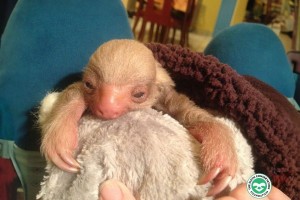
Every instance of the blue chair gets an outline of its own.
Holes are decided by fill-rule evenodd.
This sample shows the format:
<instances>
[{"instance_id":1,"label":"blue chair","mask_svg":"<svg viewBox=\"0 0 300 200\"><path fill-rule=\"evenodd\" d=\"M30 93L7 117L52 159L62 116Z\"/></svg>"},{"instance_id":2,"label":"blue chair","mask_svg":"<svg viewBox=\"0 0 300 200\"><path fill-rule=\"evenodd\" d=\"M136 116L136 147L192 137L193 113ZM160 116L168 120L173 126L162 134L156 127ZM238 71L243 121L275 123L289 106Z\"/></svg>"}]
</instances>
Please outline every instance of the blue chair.
<instances>
[{"instance_id":1,"label":"blue chair","mask_svg":"<svg viewBox=\"0 0 300 200\"><path fill-rule=\"evenodd\" d=\"M40 1L36 0L26 1L19 0L16 5L9 19L1 39L0 58L0 134L1 158L10 158L13 162L25 192L25 199L35 199L43 173L45 162L39 153L40 139L40 134L35 125L35 113L42 98L51 90L58 90L80 77L80 73L91 55L99 45L111 39L122 38L133 38L126 12L121 1L115 1L105 0L101 1L95 0L88 1L76 0L62 1L58 0L48 0Z\"/></svg>"},{"instance_id":2,"label":"blue chair","mask_svg":"<svg viewBox=\"0 0 300 200\"><path fill-rule=\"evenodd\" d=\"M265 25L253 23L241 23L225 29L215 36L208 45L204 51L205 55L212 55L218 58L220 61L229 65L236 70L239 74L248 75L255 77L271 86L295 103L293 99L295 92L295 78L293 73L291 64L287 56L283 46L277 35L269 28Z\"/></svg>"}]
</instances>

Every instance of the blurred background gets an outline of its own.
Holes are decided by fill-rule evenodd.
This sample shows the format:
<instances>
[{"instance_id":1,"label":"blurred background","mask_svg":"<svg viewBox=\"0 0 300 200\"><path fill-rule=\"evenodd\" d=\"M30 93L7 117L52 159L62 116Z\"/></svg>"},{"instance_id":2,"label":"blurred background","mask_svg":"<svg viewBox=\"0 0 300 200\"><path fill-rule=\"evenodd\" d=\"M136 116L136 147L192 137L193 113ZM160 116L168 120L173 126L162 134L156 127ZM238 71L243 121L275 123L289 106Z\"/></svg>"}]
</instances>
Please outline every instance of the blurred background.
<instances>
[{"instance_id":1,"label":"blurred background","mask_svg":"<svg viewBox=\"0 0 300 200\"><path fill-rule=\"evenodd\" d=\"M188 33L189 40L188 44L183 44L194 50L202 52L205 47L212 37L225 28L242 22L252 22L261 23L266 25L273 29L280 38L284 45L286 51L299 50L299 23L299 0L229 0L225 1L217 0L199 0L195 1L187 0L177 0L173 1L165 0L154 0L154 5L156 12L164 9L162 5L171 3L171 12L174 18L173 10L177 11L183 15L189 11L192 19L188 24ZM147 7L147 1L143 0L122 0L123 3L127 10L132 27L137 22L137 26L134 30L136 38L145 41L149 41L170 42L170 40L166 41L151 39L147 38L147 34L151 29L151 22L146 24L145 33L146 36L142 38L140 35L142 23L139 18L143 18L143 15L153 15ZM180 30L176 32L174 42L180 40ZM159 14L156 13L156 18L162 18ZM189 7L191 3L195 5L191 9ZM165 13L163 17L167 18L167 14ZM148 18L148 22L152 20ZM147 8L149 12L147 14ZM165 10L163 12L169 12Z\"/></svg>"}]
</instances>

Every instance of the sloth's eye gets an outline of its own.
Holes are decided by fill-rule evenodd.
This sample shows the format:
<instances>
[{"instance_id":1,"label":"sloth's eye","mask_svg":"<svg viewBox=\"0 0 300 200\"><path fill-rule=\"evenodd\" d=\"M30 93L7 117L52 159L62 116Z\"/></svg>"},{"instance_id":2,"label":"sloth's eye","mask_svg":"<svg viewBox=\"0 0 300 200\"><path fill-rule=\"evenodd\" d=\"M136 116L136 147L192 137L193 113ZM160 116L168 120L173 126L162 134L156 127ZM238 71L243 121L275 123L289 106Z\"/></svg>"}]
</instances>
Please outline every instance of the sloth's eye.
<instances>
[{"instance_id":1,"label":"sloth's eye","mask_svg":"<svg viewBox=\"0 0 300 200\"><path fill-rule=\"evenodd\" d=\"M137 98L140 98L144 96L145 94L145 92L136 92L138 93L134 93L133 96L133 97Z\"/></svg>"},{"instance_id":2,"label":"sloth's eye","mask_svg":"<svg viewBox=\"0 0 300 200\"><path fill-rule=\"evenodd\" d=\"M148 94L148 87L146 86L139 86L135 88L134 88L131 94L132 98L133 101L137 103L141 103L147 100Z\"/></svg>"},{"instance_id":3,"label":"sloth's eye","mask_svg":"<svg viewBox=\"0 0 300 200\"><path fill-rule=\"evenodd\" d=\"M95 89L94 85L92 83L88 81L84 81L84 85L87 89L91 90Z\"/></svg>"}]
</instances>

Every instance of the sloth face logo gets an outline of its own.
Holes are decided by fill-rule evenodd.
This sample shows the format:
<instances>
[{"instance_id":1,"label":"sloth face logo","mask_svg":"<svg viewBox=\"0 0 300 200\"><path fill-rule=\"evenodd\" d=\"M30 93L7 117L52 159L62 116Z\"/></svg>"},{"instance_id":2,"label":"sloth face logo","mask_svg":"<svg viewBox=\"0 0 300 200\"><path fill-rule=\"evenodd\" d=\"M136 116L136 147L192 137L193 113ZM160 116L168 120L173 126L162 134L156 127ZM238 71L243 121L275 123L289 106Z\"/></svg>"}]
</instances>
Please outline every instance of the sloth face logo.
<instances>
[{"instance_id":1,"label":"sloth face logo","mask_svg":"<svg viewBox=\"0 0 300 200\"><path fill-rule=\"evenodd\" d=\"M266 175L258 173L259 174L253 174L255 175L251 176L247 182L247 188L248 192L251 196L256 198L258 199L266 197L270 192L271 190L272 185L270 180Z\"/></svg>"},{"instance_id":2,"label":"sloth face logo","mask_svg":"<svg viewBox=\"0 0 300 200\"><path fill-rule=\"evenodd\" d=\"M254 182L253 185L254 188L252 189L258 190L256 191L260 192L265 189L266 185L264 182L260 183L258 183Z\"/></svg>"}]
</instances>

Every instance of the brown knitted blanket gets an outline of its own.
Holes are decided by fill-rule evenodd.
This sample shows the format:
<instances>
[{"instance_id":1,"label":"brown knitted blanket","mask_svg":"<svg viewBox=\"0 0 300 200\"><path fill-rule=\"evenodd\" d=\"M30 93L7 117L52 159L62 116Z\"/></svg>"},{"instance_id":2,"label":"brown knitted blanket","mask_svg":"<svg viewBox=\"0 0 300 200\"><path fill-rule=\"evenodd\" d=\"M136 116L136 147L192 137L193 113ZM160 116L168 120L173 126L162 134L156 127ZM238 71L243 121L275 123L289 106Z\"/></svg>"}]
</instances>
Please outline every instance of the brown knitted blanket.
<instances>
[{"instance_id":1,"label":"brown knitted blanket","mask_svg":"<svg viewBox=\"0 0 300 200\"><path fill-rule=\"evenodd\" d=\"M176 83L178 91L186 94L200 106L216 110L239 123L243 129L243 133L252 147L255 159L255 171L258 173L263 173L270 177L273 185L279 188L293 199L300 199L300 158L299 154L300 134L300 115L284 97L271 87L252 77L241 76L229 66L220 62L215 58L211 56L206 56L201 53L192 52L188 49L173 45L151 43L146 45L153 51L156 58L169 72Z\"/></svg>"}]
</instances>

